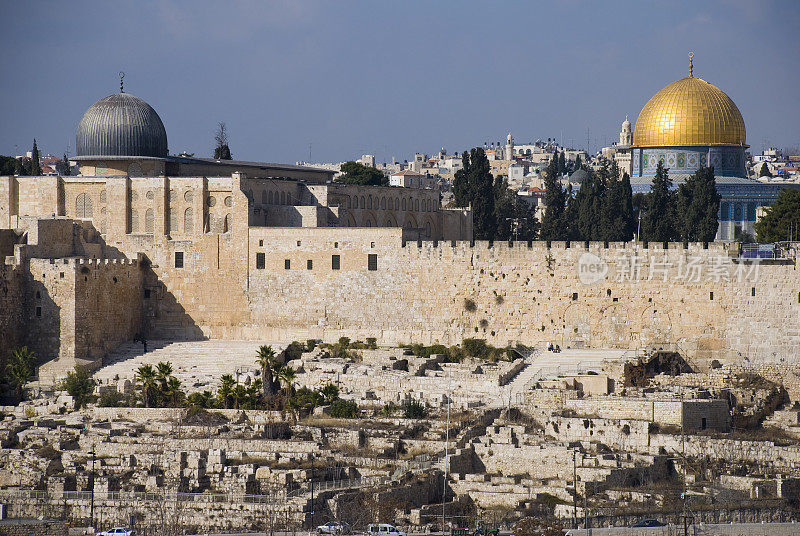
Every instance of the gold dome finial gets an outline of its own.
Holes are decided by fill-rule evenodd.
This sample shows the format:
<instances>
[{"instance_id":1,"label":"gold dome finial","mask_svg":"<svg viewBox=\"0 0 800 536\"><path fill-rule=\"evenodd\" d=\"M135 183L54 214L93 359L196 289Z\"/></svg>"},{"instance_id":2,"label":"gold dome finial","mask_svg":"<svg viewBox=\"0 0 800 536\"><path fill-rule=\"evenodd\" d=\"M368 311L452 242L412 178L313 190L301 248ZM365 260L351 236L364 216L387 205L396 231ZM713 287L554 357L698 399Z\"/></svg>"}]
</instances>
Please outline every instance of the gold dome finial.
<instances>
[{"instance_id":1,"label":"gold dome finial","mask_svg":"<svg viewBox=\"0 0 800 536\"><path fill-rule=\"evenodd\" d=\"M690 59L689 66L689 76L692 77L693 77L693 52L689 52L689 61Z\"/></svg>"}]
</instances>

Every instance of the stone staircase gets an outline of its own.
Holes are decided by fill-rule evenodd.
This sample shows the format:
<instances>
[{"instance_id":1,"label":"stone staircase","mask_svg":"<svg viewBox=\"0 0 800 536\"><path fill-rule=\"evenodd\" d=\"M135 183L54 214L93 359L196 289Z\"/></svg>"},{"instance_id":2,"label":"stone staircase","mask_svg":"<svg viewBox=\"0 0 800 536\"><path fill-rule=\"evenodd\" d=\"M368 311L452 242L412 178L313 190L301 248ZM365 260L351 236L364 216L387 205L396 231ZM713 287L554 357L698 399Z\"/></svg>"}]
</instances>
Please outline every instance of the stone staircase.
<instances>
[{"instance_id":1,"label":"stone staircase","mask_svg":"<svg viewBox=\"0 0 800 536\"><path fill-rule=\"evenodd\" d=\"M240 382L259 369L255 363L257 351L261 345L271 343L263 341L242 341L220 340L182 341L148 340L148 352L144 353L142 344L129 342L122 345L103 359L103 366L94 372L94 378L103 383L113 383L118 379L128 379L132 381L138 368L142 365L149 364L155 367L160 362L171 362L173 369L173 375L181 381L184 391L188 393L216 388L222 374L232 374L235 378L238 370ZM273 342L272 347L277 353L284 347Z\"/></svg>"}]
</instances>

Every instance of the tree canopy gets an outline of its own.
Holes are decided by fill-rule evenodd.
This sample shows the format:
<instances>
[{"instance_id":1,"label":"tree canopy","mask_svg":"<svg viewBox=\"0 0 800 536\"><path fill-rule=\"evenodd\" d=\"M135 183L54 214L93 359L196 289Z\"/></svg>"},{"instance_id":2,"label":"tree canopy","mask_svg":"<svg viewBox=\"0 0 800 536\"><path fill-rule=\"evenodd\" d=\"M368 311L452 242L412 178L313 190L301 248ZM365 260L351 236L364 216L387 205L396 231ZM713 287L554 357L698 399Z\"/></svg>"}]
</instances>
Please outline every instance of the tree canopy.
<instances>
[{"instance_id":1,"label":"tree canopy","mask_svg":"<svg viewBox=\"0 0 800 536\"><path fill-rule=\"evenodd\" d=\"M676 219L676 196L672 189L672 182L668 175L668 170L664 167L663 163L659 161L656 172L652 182L650 192L646 194L641 219L641 240L651 242L667 242L677 240L680 235Z\"/></svg>"},{"instance_id":2,"label":"tree canopy","mask_svg":"<svg viewBox=\"0 0 800 536\"><path fill-rule=\"evenodd\" d=\"M225 122L219 122L215 136L216 146L214 152L214 159L221 160L232 160L231 152L229 147L227 126Z\"/></svg>"},{"instance_id":3,"label":"tree canopy","mask_svg":"<svg viewBox=\"0 0 800 536\"><path fill-rule=\"evenodd\" d=\"M40 159L39 152L36 140L34 137L32 150L30 176L38 176L42 175L42 169L40 163Z\"/></svg>"},{"instance_id":4,"label":"tree canopy","mask_svg":"<svg viewBox=\"0 0 800 536\"><path fill-rule=\"evenodd\" d=\"M679 228L680 238L685 241L692 241L709 242L714 240L718 227L718 216L720 201L719 193L717 192L713 167L701 167L678 188L676 206L676 221Z\"/></svg>"},{"instance_id":5,"label":"tree canopy","mask_svg":"<svg viewBox=\"0 0 800 536\"><path fill-rule=\"evenodd\" d=\"M763 162L759 172L759 177L773 177L773 175L769 169L769 168L766 162Z\"/></svg>"},{"instance_id":6,"label":"tree canopy","mask_svg":"<svg viewBox=\"0 0 800 536\"><path fill-rule=\"evenodd\" d=\"M787 188L782 188L775 203L768 208L765 215L755 225L755 230L759 242L773 242L786 240L797 237L800 233L800 190Z\"/></svg>"},{"instance_id":7,"label":"tree canopy","mask_svg":"<svg viewBox=\"0 0 800 536\"><path fill-rule=\"evenodd\" d=\"M341 164L341 172L344 174L338 178L335 182L354 185L377 186L389 186L389 179L384 173L376 168L353 161L349 161Z\"/></svg>"},{"instance_id":8,"label":"tree canopy","mask_svg":"<svg viewBox=\"0 0 800 536\"><path fill-rule=\"evenodd\" d=\"M560 183L560 177L558 159L555 155L550 160L545 172L545 211L542 219L540 233L540 239L550 241L569 240L569 231L566 219L566 194Z\"/></svg>"}]
</instances>

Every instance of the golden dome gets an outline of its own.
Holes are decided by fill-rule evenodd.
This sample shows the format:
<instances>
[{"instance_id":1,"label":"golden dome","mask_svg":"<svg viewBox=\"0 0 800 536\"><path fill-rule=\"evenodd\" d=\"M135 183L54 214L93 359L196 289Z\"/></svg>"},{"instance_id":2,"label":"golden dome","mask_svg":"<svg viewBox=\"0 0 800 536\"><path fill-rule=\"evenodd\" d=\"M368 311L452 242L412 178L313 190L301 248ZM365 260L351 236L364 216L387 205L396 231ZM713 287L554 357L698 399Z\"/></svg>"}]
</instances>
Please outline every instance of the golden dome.
<instances>
[{"instance_id":1,"label":"golden dome","mask_svg":"<svg viewBox=\"0 0 800 536\"><path fill-rule=\"evenodd\" d=\"M734 102L720 89L702 79L690 75L666 86L652 97L644 106L636 121L634 135L634 147L691 146L745 146L745 124L741 114Z\"/></svg>"}]
</instances>

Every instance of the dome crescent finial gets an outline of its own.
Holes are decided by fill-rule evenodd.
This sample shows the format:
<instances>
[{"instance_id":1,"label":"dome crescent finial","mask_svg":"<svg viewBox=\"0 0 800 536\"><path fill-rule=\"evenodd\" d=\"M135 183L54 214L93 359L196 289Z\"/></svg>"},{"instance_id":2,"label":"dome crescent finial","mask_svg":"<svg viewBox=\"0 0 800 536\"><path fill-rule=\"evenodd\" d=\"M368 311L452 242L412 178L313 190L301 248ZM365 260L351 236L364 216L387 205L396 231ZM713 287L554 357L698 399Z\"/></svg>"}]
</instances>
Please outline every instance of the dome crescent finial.
<instances>
[{"instance_id":1,"label":"dome crescent finial","mask_svg":"<svg viewBox=\"0 0 800 536\"><path fill-rule=\"evenodd\" d=\"M690 51L688 55L689 55L689 61L690 59L689 66L689 76L692 77L693 77L693 56L694 56L693 52Z\"/></svg>"},{"instance_id":2,"label":"dome crescent finial","mask_svg":"<svg viewBox=\"0 0 800 536\"><path fill-rule=\"evenodd\" d=\"M118 74L120 81L120 93L124 93L123 80L125 76L125 73L122 71L121 70Z\"/></svg>"}]
</instances>

